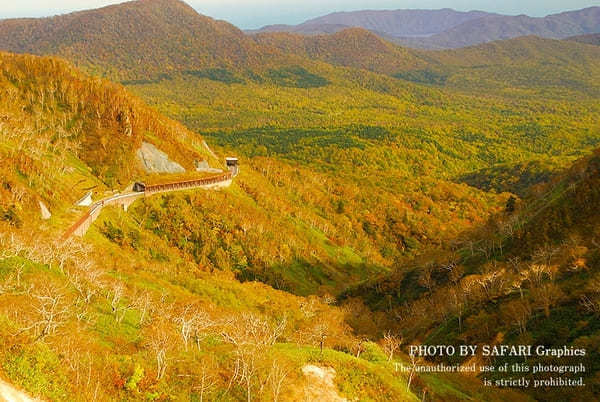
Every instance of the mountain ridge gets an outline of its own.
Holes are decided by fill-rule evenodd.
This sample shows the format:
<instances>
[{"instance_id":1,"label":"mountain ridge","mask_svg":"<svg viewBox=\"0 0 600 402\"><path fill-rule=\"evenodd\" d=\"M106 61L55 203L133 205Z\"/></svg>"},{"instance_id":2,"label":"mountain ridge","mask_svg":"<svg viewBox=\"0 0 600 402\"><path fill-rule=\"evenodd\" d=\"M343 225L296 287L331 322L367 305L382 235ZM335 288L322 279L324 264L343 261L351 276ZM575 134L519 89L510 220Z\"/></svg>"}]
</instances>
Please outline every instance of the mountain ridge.
<instances>
[{"instance_id":1,"label":"mountain ridge","mask_svg":"<svg viewBox=\"0 0 600 402\"><path fill-rule=\"evenodd\" d=\"M271 32L277 30L308 34L314 33L321 27L330 27L337 30L324 33L334 33L340 30L353 27L363 28L375 32L397 37L415 35L425 35L437 33L458 25L468 20L494 14L480 11L461 12L446 8L436 10L414 9L382 10L366 10L351 12L335 12L308 20L298 25L276 25L266 26L256 30L246 31L252 33Z\"/></svg>"},{"instance_id":2,"label":"mountain ridge","mask_svg":"<svg viewBox=\"0 0 600 402\"><path fill-rule=\"evenodd\" d=\"M600 32L600 7L589 7L583 9L552 14L542 17L531 17L524 15L515 16L473 11L462 13L450 9L434 10L404 10L364 11L333 13L307 21L295 26L282 25L264 27L258 30L246 31L253 34L277 31L283 31L309 35L320 33L334 33L347 28L356 27L367 29L398 44L415 48L430 49L444 49L464 47L497 40L508 39L520 36L535 35L546 38L561 39L576 35ZM412 19L412 25L406 24L405 19Z\"/></svg>"},{"instance_id":3,"label":"mountain ridge","mask_svg":"<svg viewBox=\"0 0 600 402\"><path fill-rule=\"evenodd\" d=\"M477 85L498 87L501 81L510 82L519 87L530 88L552 85L557 87L569 81L568 87L597 94L598 88L596 82L599 75L600 49L584 44L529 36L485 43L457 49L437 50L419 50L398 46L363 28L349 28L334 34L306 36L292 33L265 33L254 35L256 42L276 48L283 52L320 60L336 65L364 69L418 83L456 88L466 88L475 89L476 77L480 80ZM574 58L578 60L577 66L571 65ZM547 70L547 75L538 73ZM529 78L523 79L526 74Z\"/></svg>"},{"instance_id":4,"label":"mountain ridge","mask_svg":"<svg viewBox=\"0 0 600 402\"><path fill-rule=\"evenodd\" d=\"M543 17L530 17L525 15L511 16L487 16L465 22L444 32L425 38L399 38L398 43L414 47L429 49L443 49L460 48L498 40L511 39L516 37L532 35L550 39L561 39L580 34L595 33L600 31L600 7L590 7L584 9L553 14Z\"/></svg>"},{"instance_id":5,"label":"mountain ridge","mask_svg":"<svg viewBox=\"0 0 600 402\"><path fill-rule=\"evenodd\" d=\"M257 49L256 44L233 25L201 15L181 0L136 0L115 5L53 17L38 19L20 19L0 20L0 49L17 53L49 54L61 56L76 62L83 67L88 67L92 64L100 65L118 80L146 77L151 73L157 74L179 69L193 70L207 66L231 66L239 68L251 65L257 65L268 60L273 55L264 49ZM81 60L83 54L88 60Z\"/></svg>"}]
</instances>

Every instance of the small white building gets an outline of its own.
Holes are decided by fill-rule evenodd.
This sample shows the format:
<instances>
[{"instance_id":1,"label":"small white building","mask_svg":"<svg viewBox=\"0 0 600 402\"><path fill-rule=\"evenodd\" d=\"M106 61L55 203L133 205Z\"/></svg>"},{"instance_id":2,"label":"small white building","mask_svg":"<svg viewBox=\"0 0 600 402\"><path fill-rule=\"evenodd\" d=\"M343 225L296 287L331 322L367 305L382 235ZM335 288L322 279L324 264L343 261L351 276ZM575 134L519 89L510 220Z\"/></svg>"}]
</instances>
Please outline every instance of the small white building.
<instances>
[{"instance_id":1,"label":"small white building","mask_svg":"<svg viewBox=\"0 0 600 402\"><path fill-rule=\"evenodd\" d=\"M227 157L226 160L226 164L229 171L235 176L238 174L239 170L238 162L238 158L232 157Z\"/></svg>"}]
</instances>

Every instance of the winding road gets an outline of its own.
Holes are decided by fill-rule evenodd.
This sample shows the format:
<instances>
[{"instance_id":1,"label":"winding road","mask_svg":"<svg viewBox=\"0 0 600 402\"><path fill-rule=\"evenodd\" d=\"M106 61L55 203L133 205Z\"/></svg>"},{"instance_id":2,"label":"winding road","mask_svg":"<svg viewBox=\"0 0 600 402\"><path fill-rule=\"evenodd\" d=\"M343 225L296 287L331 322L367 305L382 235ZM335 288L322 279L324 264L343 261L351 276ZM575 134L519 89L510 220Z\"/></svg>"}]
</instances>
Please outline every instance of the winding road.
<instances>
[{"instance_id":1,"label":"winding road","mask_svg":"<svg viewBox=\"0 0 600 402\"><path fill-rule=\"evenodd\" d=\"M143 191L131 191L121 194L114 195L103 199L91 205L88 211L64 233L61 238L64 242L73 236L83 237L91 225L98 217L103 208L110 205L122 205L126 210L136 199L161 193L199 188L213 188L226 187L230 185L233 179L238 173L238 169L236 165L233 169L226 173L214 176L199 179L174 182L147 186L143 185Z\"/></svg>"}]
</instances>

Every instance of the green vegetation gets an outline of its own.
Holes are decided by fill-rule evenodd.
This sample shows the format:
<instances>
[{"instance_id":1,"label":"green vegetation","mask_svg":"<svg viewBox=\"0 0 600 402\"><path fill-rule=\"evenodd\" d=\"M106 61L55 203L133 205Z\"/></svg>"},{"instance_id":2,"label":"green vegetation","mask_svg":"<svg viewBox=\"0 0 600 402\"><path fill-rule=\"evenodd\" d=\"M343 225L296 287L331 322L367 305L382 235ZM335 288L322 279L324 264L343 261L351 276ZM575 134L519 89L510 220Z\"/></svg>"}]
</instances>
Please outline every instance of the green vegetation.
<instances>
[{"instance_id":1,"label":"green vegetation","mask_svg":"<svg viewBox=\"0 0 600 402\"><path fill-rule=\"evenodd\" d=\"M429 70L412 70L414 71L401 72L394 75L393 76L400 79L417 83L426 84L438 85L443 86L446 82L448 80L448 76L444 74Z\"/></svg>"},{"instance_id":2,"label":"green vegetation","mask_svg":"<svg viewBox=\"0 0 600 402\"><path fill-rule=\"evenodd\" d=\"M534 186L549 182L557 172L559 164L550 160L541 162L533 160L528 162L511 165L497 165L491 168L486 169L466 174L458 178L458 181L469 184L469 185L486 191L505 192L510 192L523 197L527 196Z\"/></svg>"},{"instance_id":3,"label":"green vegetation","mask_svg":"<svg viewBox=\"0 0 600 402\"><path fill-rule=\"evenodd\" d=\"M512 210L495 215L486 226L462 240L460 249L442 254L423 256L410 271L400 270L348 292L345 296L362 297L374 310L382 310L393 316L403 316L404 323L388 323L409 338L429 344L496 343L499 338L503 344L515 345L532 343L550 348L561 348L565 345L586 349L586 358L557 358L531 357L527 364L584 364L587 369L584 376L587 387L578 393L585 399L592 399L597 391L598 350L595 341L600 333L597 323L599 289L597 268L599 263L597 206L599 201L600 156L597 150L592 156L578 161L566 172L541 185L523 201L514 204ZM565 388L554 390L552 398L569 398L571 390ZM523 362L517 358L497 358L495 364ZM535 399L546 400L545 390L530 390Z\"/></svg>"},{"instance_id":4,"label":"green vegetation","mask_svg":"<svg viewBox=\"0 0 600 402\"><path fill-rule=\"evenodd\" d=\"M275 70L269 70L266 75L271 80L277 85L285 87L302 88L319 88L329 84L328 80L315 74L310 73L305 69L296 65L295 67L288 67Z\"/></svg>"},{"instance_id":5,"label":"green vegetation","mask_svg":"<svg viewBox=\"0 0 600 402\"><path fill-rule=\"evenodd\" d=\"M388 357L389 342L476 343L530 343L582 345L590 351L583 399L593 399L597 391L598 285L598 154L588 155L600 145L599 52L592 46L569 42L524 38L446 52L417 52L399 48L363 30L349 30L330 36L261 35L252 39L226 23L204 18L179 1L149 0L44 20L0 22L0 42L10 49L59 54L91 73L121 81L127 88L85 75L60 59L0 54L0 345L0 366L9 379L33 394L56 400L179 400L303 400L309 379L301 370L308 363L335 369L334 393L361 400L422 400L424 394L435 400L527 400L527 396L483 388L478 379L438 375L395 375L393 363L408 361L402 350ZM71 205L90 189L96 200L137 180L174 180L174 176L147 176L136 165L135 154L142 141L149 141L191 172L197 160L217 162L202 137L220 154L240 156L241 170L230 188L217 191L186 191L140 199L124 211L108 206L83 239L59 245L54 240L84 212ZM49 221L39 219L40 200L53 212ZM544 399L543 391L531 391L533 398ZM560 400L567 397L558 391L549 395Z\"/></svg>"},{"instance_id":6,"label":"green vegetation","mask_svg":"<svg viewBox=\"0 0 600 402\"><path fill-rule=\"evenodd\" d=\"M206 69L204 70L193 70L185 71L184 74L190 75L196 77L203 78L207 78L214 81L221 82L228 84L239 83L245 82L241 79L236 77L233 73L228 70L224 69Z\"/></svg>"}]
</instances>

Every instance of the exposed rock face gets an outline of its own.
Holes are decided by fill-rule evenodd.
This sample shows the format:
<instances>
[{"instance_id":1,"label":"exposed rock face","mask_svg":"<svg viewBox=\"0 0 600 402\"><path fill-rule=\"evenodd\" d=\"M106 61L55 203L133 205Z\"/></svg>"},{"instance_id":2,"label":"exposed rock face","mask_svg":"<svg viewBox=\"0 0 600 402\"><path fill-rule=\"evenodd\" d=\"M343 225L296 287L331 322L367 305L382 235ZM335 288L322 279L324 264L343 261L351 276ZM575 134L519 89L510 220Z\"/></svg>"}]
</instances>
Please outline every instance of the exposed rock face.
<instances>
[{"instance_id":1,"label":"exposed rock face","mask_svg":"<svg viewBox=\"0 0 600 402\"><path fill-rule=\"evenodd\" d=\"M170 160L167 154L163 152L150 143L143 142L141 147L137 152L137 156L141 163L144 169L148 173L181 173L186 171L182 166L175 162Z\"/></svg>"},{"instance_id":2,"label":"exposed rock face","mask_svg":"<svg viewBox=\"0 0 600 402\"><path fill-rule=\"evenodd\" d=\"M204 161L196 161L195 163L196 171L200 172L215 173L221 173L223 169L219 169L210 167L207 161L203 160Z\"/></svg>"},{"instance_id":3,"label":"exposed rock face","mask_svg":"<svg viewBox=\"0 0 600 402\"><path fill-rule=\"evenodd\" d=\"M330 367L321 367L313 365L305 365L301 370L309 382L308 386L305 390L305 400L309 400L317 402L347 402L346 398L341 397L338 393L337 387L334 381L336 373L334 369Z\"/></svg>"}]
</instances>

